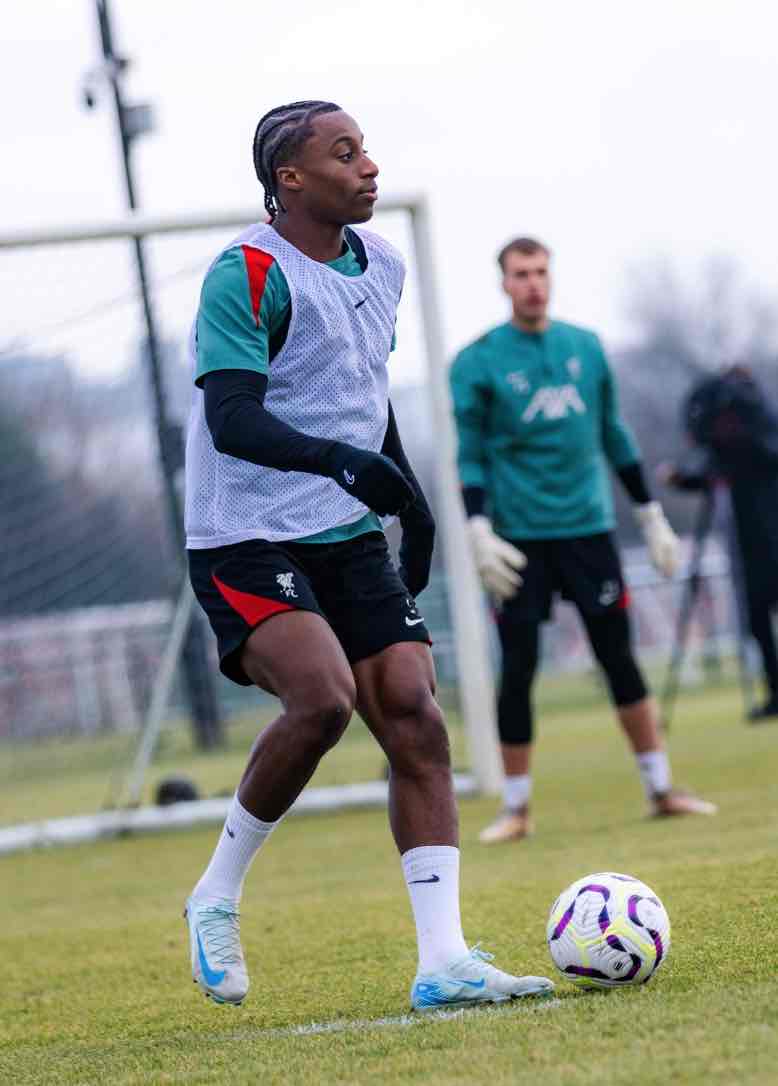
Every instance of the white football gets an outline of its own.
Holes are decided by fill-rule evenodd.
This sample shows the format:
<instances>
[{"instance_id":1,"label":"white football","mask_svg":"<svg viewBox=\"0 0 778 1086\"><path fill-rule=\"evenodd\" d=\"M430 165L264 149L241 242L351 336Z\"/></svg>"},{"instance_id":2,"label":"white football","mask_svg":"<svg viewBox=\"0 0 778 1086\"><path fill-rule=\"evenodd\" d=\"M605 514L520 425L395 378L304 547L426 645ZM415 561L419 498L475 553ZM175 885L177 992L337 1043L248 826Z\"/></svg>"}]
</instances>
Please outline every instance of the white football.
<instances>
[{"instance_id":1,"label":"white football","mask_svg":"<svg viewBox=\"0 0 778 1086\"><path fill-rule=\"evenodd\" d=\"M646 983L667 957L670 944L670 920L661 900L647 885L632 876L610 872L600 872L579 879L561 893L552 907L547 924L547 941L554 964L563 975L577 985L588 988L609 988Z\"/></svg>"}]
</instances>

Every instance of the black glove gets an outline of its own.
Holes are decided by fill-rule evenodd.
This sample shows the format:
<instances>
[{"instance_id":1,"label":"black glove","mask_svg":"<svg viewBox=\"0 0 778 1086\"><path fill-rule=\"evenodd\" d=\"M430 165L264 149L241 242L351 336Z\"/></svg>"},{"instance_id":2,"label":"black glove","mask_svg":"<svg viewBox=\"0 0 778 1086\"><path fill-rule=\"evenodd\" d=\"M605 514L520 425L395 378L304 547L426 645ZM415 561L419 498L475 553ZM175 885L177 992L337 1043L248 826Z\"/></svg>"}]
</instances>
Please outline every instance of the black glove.
<instances>
[{"instance_id":1,"label":"black glove","mask_svg":"<svg viewBox=\"0 0 778 1086\"><path fill-rule=\"evenodd\" d=\"M428 508L421 508L416 503L400 516L402 531L402 539L399 554L399 574L411 597L417 597L428 584L435 537L435 522Z\"/></svg>"},{"instance_id":2,"label":"black glove","mask_svg":"<svg viewBox=\"0 0 778 1086\"><path fill-rule=\"evenodd\" d=\"M327 457L328 474L343 489L381 516L400 514L413 503L415 496L412 486L392 460L383 454L366 451L341 442L333 442Z\"/></svg>"}]
</instances>

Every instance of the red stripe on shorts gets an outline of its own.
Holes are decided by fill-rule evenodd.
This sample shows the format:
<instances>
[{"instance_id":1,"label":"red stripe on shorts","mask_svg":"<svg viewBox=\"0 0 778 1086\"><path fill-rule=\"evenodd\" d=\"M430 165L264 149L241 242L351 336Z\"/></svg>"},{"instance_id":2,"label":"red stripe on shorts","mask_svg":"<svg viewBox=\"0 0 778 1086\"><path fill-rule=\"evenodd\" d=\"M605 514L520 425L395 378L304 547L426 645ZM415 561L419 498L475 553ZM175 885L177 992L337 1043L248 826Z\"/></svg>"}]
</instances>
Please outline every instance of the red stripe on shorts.
<instances>
[{"instance_id":1,"label":"red stripe on shorts","mask_svg":"<svg viewBox=\"0 0 778 1086\"><path fill-rule=\"evenodd\" d=\"M621 610L627 610L631 604L631 597L628 589L625 588L622 593L618 601L618 608Z\"/></svg>"},{"instance_id":2,"label":"red stripe on shorts","mask_svg":"<svg viewBox=\"0 0 778 1086\"><path fill-rule=\"evenodd\" d=\"M289 604L272 599L258 596L229 587L212 573L212 579L220 593L231 607L251 626L255 626L275 614L296 609Z\"/></svg>"},{"instance_id":3,"label":"red stripe on shorts","mask_svg":"<svg viewBox=\"0 0 778 1086\"><path fill-rule=\"evenodd\" d=\"M247 270L253 315L258 328L260 325L260 309L268 272L274 261L274 257L266 252L247 245L241 246L243 252Z\"/></svg>"}]
</instances>

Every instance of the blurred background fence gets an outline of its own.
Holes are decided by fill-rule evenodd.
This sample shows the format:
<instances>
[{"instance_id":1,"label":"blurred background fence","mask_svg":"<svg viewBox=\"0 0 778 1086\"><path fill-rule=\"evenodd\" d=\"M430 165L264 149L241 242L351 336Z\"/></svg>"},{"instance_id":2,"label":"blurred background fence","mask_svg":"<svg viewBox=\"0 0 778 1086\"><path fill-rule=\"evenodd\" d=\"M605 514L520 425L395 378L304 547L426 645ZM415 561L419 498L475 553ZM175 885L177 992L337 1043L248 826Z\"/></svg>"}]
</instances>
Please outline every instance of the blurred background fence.
<instances>
[{"instance_id":1,"label":"blurred background fence","mask_svg":"<svg viewBox=\"0 0 778 1086\"><path fill-rule=\"evenodd\" d=\"M48 737L85 736L138 730L147 709L159 662L169 633L173 607L171 600L159 599L144 602L74 608L28 616L4 615L0 625L0 740L31 741ZM687 678L692 678L737 651L738 627L726 556L716 540L711 540L703 567L703 585L689 635ZM650 664L663 662L673 640L684 579L668 584L658 580L639 549L630 548L625 557L633 604L632 611L640 657ZM456 701L457 661L448 603L446 577L438 572L419 602L432 634L439 681L448 704ZM554 621L545 630L542 667L549 674L580 674L592 670L592 658L575 609L560 603ZM216 680L219 700L227 719L250 712L260 696L256 690L240 688L219 676ZM169 717L178 721L186 711L186 701L179 680L170 700ZM210 661L217 675L216 643L209 638ZM496 664L496 638L491 639Z\"/></svg>"}]
</instances>

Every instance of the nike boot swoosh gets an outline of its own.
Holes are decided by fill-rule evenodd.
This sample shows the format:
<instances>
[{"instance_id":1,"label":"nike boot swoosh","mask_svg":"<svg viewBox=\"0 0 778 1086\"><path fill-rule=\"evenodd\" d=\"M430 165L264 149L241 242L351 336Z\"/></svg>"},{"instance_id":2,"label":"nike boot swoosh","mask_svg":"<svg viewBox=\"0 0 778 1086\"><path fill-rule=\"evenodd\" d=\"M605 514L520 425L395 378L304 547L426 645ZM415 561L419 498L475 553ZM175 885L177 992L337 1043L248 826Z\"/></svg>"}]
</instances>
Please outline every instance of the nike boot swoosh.
<instances>
[{"instance_id":1,"label":"nike boot swoosh","mask_svg":"<svg viewBox=\"0 0 778 1086\"><path fill-rule=\"evenodd\" d=\"M434 874L432 877L424 879L414 880L410 880L409 884L424 883L436 883L440 881L440 877Z\"/></svg>"},{"instance_id":2,"label":"nike boot swoosh","mask_svg":"<svg viewBox=\"0 0 778 1086\"><path fill-rule=\"evenodd\" d=\"M410 626L414 626L423 622L424 620L423 618L413 619L406 617L405 620L406 625Z\"/></svg>"},{"instance_id":3,"label":"nike boot swoosh","mask_svg":"<svg viewBox=\"0 0 778 1086\"><path fill-rule=\"evenodd\" d=\"M215 987L222 982L226 975L226 971L213 971L208 964L201 942L198 931L197 936L198 953L201 970L204 978L208 984Z\"/></svg>"}]
</instances>

